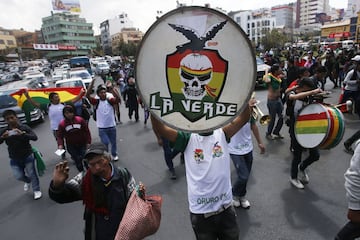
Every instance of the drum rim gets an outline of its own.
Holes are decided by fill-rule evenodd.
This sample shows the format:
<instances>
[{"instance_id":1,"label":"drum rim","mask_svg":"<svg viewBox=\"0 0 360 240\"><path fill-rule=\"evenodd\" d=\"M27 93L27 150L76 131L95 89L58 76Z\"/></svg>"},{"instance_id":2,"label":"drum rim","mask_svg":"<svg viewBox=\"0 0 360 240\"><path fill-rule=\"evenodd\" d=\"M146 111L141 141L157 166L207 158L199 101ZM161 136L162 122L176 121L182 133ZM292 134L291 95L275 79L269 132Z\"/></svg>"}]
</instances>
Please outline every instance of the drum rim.
<instances>
[{"instance_id":1,"label":"drum rim","mask_svg":"<svg viewBox=\"0 0 360 240\"><path fill-rule=\"evenodd\" d=\"M330 116L330 129L326 137L323 142L319 145L319 148L326 149L330 148L329 147L336 138L337 134L337 132L335 135L335 129L340 129L340 124L339 119L337 116L336 111L334 111L334 108L327 106L327 110Z\"/></svg>"},{"instance_id":2,"label":"drum rim","mask_svg":"<svg viewBox=\"0 0 360 240\"><path fill-rule=\"evenodd\" d=\"M332 106L331 108L336 115L339 123L338 131L333 140L329 142L329 143L322 147L321 148L325 149L329 149L334 147L338 145L341 141L343 137L345 130L344 118L342 113L341 112L338 108Z\"/></svg>"}]
</instances>

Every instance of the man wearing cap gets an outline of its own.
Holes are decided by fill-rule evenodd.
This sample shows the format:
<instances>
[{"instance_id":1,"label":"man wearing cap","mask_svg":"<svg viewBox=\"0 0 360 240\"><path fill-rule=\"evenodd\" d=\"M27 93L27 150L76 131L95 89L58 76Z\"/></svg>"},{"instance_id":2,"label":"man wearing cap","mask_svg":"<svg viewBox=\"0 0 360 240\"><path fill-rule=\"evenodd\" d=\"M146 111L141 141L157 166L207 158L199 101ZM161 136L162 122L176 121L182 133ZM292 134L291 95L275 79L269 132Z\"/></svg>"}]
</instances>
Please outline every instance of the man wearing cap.
<instances>
[{"instance_id":1,"label":"man wearing cap","mask_svg":"<svg viewBox=\"0 0 360 240\"><path fill-rule=\"evenodd\" d=\"M111 143L111 154L114 161L118 161L117 147L116 138L116 124L114 107L112 107L120 102L119 95L116 93L112 85L107 86L103 84L99 85L96 91L98 98L90 96L91 90L93 88L95 77L88 87L86 95L90 102L94 107L94 114L96 114L96 124L98 128L100 138L102 143L108 148ZM107 93L108 88L112 94Z\"/></svg>"},{"instance_id":2,"label":"man wearing cap","mask_svg":"<svg viewBox=\"0 0 360 240\"><path fill-rule=\"evenodd\" d=\"M135 181L127 169L115 167L111 162L111 156L107 151L107 147L100 142L91 144L85 153L84 157L88 166L88 170L80 173L70 180L66 182L69 176L69 168L66 161L61 162L56 165L53 174L53 178L50 184L49 191L49 195L51 199L59 203L67 203L82 200L85 207L84 220L85 218L85 240L99 239L104 240L113 240L116 234L120 222L121 222L130 194L135 186Z\"/></svg>"},{"instance_id":3,"label":"man wearing cap","mask_svg":"<svg viewBox=\"0 0 360 240\"><path fill-rule=\"evenodd\" d=\"M359 92L360 76L360 55L357 55L351 59L355 63L354 68L347 73L345 78L344 81L345 86L344 91L342 102L344 104L347 100L351 99L355 102L355 106L358 114L360 118L360 96Z\"/></svg>"}]
</instances>

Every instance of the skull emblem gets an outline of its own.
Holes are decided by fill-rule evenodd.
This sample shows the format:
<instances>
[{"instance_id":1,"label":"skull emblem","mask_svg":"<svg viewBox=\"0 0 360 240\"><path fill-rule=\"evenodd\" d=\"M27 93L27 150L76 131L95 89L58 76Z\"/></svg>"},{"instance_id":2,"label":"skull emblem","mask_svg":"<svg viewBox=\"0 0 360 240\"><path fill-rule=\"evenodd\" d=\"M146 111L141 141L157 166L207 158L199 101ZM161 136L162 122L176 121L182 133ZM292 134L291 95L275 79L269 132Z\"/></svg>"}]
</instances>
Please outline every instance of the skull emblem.
<instances>
[{"instance_id":1,"label":"skull emblem","mask_svg":"<svg viewBox=\"0 0 360 240\"><path fill-rule=\"evenodd\" d=\"M192 53L187 55L181 60L180 65L179 72L181 80L184 84L182 91L184 95L187 99L194 100L201 100L206 94L206 85L211 81L212 77L213 67L211 62L207 56L197 53Z\"/></svg>"}]
</instances>

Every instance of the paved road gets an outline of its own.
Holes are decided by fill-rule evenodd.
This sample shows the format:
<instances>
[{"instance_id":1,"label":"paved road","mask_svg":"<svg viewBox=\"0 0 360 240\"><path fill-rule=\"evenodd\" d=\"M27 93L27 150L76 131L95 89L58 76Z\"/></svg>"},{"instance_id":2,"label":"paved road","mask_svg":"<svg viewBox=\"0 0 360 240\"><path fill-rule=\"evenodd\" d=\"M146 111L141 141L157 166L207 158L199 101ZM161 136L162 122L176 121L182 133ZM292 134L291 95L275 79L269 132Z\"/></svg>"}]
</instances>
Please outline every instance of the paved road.
<instances>
[{"instance_id":1,"label":"paved road","mask_svg":"<svg viewBox=\"0 0 360 240\"><path fill-rule=\"evenodd\" d=\"M349 165L350 155L344 153L342 143L333 149L321 151L321 159L310 167L310 181L305 190L297 190L290 186L289 179L291 156L289 149L289 139L286 125L281 132L286 136L283 140L264 140L267 150L266 155L260 155L257 148L254 152L254 161L252 173L248 187L248 198L252 204L250 210L237 209L238 219L240 230L240 239L249 240L265 239L274 240L314 240L331 239L346 221L346 205L343 174ZM47 173L40 179L44 197L36 202L32 198L32 194L23 192L23 184L14 179L10 170L7 154L7 149L4 144L0 145L1 158L0 169L0 238L6 240L15 239L48 240L83 239L82 203L78 202L64 205L57 204L50 200L47 194L47 189L54 165L59 161L58 157L53 153L56 149L56 145L50 133L48 121L34 127L34 131L39 135L39 140L33 144L40 148L44 155L47 166ZM171 239L175 240L190 239L195 239L191 228L188 211L186 184L184 173L184 166L180 164L179 156L174 161L178 177L175 181L169 179L168 172L162 154L162 149L158 146L150 125L144 127L142 121L136 123L128 119L125 108L121 108L123 125L118 125L118 147L120 160L117 164L127 167L138 181L144 182L150 194L154 193L163 195L162 221L159 231L146 239L160 240ZM346 127L345 138L358 129L358 122L354 116L346 115ZM260 107L266 113L266 90L258 90L256 96L261 101ZM337 101L339 91L337 88L326 102L333 103ZM91 121L90 126L94 141L99 140L95 125ZM266 126L260 126L261 135L265 136ZM72 164L70 175L76 174L76 168ZM234 169L231 174L235 177ZM331 89L331 85L326 88Z\"/></svg>"}]
</instances>

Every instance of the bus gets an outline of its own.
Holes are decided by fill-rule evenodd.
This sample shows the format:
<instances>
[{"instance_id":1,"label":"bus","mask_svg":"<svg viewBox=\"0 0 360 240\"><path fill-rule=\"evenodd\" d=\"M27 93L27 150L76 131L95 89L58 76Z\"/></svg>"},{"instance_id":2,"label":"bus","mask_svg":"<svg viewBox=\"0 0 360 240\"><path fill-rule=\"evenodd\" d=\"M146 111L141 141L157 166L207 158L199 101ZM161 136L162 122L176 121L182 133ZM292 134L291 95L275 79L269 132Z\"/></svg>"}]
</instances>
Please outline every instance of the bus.
<instances>
[{"instance_id":1,"label":"bus","mask_svg":"<svg viewBox=\"0 0 360 240\"><path fill-rule=\"evenodd\" d=\"M70 68L77 68L82 67L86 68L90 75L93 75L91 68L90 59L86 56L77 56L79 57L74 57L70 59Z\"/></svg>"}]
</instances>

